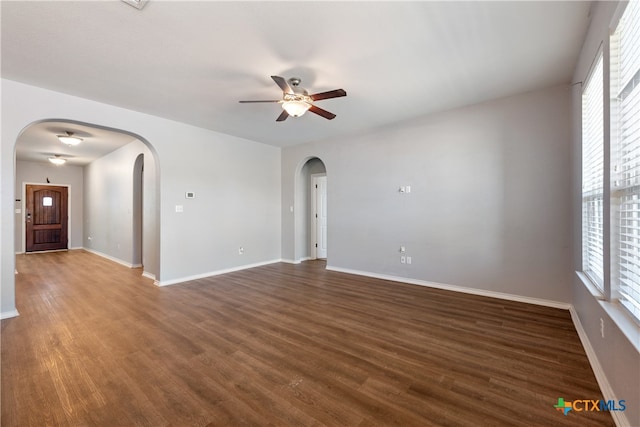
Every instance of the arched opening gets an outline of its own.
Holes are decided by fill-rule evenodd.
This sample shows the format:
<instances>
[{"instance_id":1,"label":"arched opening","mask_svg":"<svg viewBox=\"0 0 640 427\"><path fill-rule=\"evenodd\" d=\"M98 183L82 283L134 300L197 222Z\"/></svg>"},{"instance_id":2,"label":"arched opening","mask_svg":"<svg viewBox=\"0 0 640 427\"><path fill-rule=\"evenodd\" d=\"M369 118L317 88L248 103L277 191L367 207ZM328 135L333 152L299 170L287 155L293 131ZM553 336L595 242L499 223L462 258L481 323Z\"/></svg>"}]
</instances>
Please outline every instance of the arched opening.
<instances>
[{"instance_id":1,"label":"arched opening","mask_svg":"<svg viewBox=\"0 0 640 427\"><path fill-rule=\"evenodd\" d=\"M144 276L158 279L160 261L159 171L156 152L150 143L138 135L125 131L77 121L58 119L47 119L32 123L21 131L16 141L14 151L14 182L17 189L27 182L43 182L70 186L68 249L84 249L131 267L144 266ZM23 245L25 229L25 218L24 211L22 217L16 215L14 225L16 253L24 252ZM68 146L58 141L57 135L65 135L68 131L84 140L76 146ZM49 164L48 157L57 156L66 160L64 164L57 166ZM24 201L16 196L16 213L22 209Z\"/></svg>"},{"instance_id":2,"label":"arched opening","mask_svg":"<svg viewBox=\"0 0 640 427\"><path fill-rule=\"evenodd\" d=\"M311 157L302 161L297 173L295 196L295 261L301 261L315 259L327 259L329 242L328 235L328 191L327 171L324 163L319 157Z\"/></svg>"},{"instance_id":3,"label":"arched opening","mask_svg":"<svg viewBox=\"0 0 640 427\"><path fill-rule=\"evenodd\" d=\"M133 267L143 267L143 239L144 185L144 154L139 154L136 159L134 164L133 175L132 226L132 241L133 245L132 252L133 255L132 260Z\"/></svg>"}]
</instances>

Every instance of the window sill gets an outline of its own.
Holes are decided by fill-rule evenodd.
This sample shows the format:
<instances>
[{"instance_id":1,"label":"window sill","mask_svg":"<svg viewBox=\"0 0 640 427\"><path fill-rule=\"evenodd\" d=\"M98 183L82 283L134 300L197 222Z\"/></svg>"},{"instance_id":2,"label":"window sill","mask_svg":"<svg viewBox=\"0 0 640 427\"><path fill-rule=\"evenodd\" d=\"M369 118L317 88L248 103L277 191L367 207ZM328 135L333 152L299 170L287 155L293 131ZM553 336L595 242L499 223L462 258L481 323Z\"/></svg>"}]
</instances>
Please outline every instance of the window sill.
<instances>
[{"instance_id":1,"label":"window sill","mask_svg":"<svg viewBox=\"0 0 640 427\"><path fill-rule=\"evenodd\" d=\"M592 294L602 308L622 333L630 342L639 354L640 352L640 326L620 303L616 301L606 301L600 290L596 288L590 279L583 272L576 272L576 274L584 285L587 290Z\"/></svg>"},{"instance_id":2,"label":"window sill","mask_svg":"<svg viewBox=\"0 0 640 427\"><path fill-rule=\"evenodd\" d=\"M576 271L576 274L593 297L600 301L605 301L604 294L593 282L585 273L580 271Z\"/></svg>"}]
</instances>

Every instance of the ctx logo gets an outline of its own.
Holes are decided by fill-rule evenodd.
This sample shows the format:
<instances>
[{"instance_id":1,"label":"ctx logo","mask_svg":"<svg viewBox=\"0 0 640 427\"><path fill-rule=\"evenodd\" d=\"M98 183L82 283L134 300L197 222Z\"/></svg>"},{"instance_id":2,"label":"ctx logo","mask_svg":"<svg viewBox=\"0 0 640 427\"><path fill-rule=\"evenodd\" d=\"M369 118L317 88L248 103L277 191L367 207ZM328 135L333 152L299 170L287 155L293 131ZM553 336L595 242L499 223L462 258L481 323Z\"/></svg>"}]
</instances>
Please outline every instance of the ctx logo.
<instances>
[{"instance_id":1,"label":"ctx logo","mask_svg":"<svg viewBox=\"0 0 640 427\"><path fill-rule=\"evenodd\" d=\"M554 407L566 416L572 409L577 412L590 411L623 411L626 409L625 400L621 400L617 401L611 400L606 401L602 400L575 400L572 402L563 400L565 398L558 398L558 402Z\"/></svg>"}]
</instances>

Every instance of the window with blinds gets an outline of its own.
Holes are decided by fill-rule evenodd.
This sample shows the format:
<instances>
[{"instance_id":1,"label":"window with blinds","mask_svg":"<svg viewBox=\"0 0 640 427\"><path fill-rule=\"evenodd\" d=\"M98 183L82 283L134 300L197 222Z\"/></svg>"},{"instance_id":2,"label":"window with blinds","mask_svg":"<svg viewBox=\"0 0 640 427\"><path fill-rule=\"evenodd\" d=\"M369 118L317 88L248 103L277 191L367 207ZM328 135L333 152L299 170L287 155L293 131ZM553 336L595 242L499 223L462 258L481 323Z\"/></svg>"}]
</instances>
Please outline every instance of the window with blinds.
<instances>
[{"instance_id":1,"label":"window with blinds","mask_svg":"<svg viewBox=\"0 0 640 427\"><path fill-rule=\"evenodd\" d=\"M620 302L640 321L640 2L636 1L629 3L611 39L610 61L611 65L611 107L613 170L614 188L612 206L617 206L617 243L613 249L617 255L616 265L612 265L614 271L615 289Z\"/></svg>"},{"instance_id":2,"label":"window with blinds","mask_svg":"<svg viewBox=\"0 0 640 427\"><path fill-rule=\"evenodd\" d=\"M582 206L583 210L582 233L583 270L600 290L603 290L604 265L603 246L603 224L604 154L603 131L603 58L600 54L585 86L582 97Z\"/></svg>"}]
</instances>

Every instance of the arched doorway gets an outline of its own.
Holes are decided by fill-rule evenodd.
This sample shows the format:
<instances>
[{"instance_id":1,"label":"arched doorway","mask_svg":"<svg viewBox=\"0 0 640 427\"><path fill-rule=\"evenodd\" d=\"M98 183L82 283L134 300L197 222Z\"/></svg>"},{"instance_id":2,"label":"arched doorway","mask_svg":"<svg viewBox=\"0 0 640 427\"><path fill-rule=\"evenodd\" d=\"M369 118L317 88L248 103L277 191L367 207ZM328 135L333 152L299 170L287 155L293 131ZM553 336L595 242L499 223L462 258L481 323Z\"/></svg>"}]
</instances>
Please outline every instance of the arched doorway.
<instances>
[{"instance_id":1,"label":"arched doorway","mask_svg":"<svg viewBox=\"0 0 640 427\"><path fill-rule=\"evenodd\" d=\"M132 182L133 186L132 215L132 247L132 263L133 267L143 267L143 250L144 234L143 230L144 206L144 154L139 154L136 159L134 164Z\"/></svg>"},{"instance_id":2,"label":"arched doorway","mask_svg":"<svg viewBox=\"0 0 640 427\"><path fill-rule=\"evenodd\" d=\"M84 249L131 267L145 266L143 275L155 279L159 272L159 170L157 166L157 155L150 143L138 135L125 131L77 121L51 119L34 122L25 127L16 140L14 153L15 159L15 182L17 187L26 182L66 183L73 180L70 193L69 212L69 249ZM17 254L24 251L18 244L23 241L25 219L17 216L14 227ZM69 131L83 140L76 146L69 146L58 141L57 135L65 135ZM62 166L52 166L47 162L47 158L55 155L67 161ZM20 208L21 201L16 200L16 213Z\"/></svg>"},{"instance_id":3,"label":"arched doorway","mask_svg":"<svg viewBox=\"0 0 640 427\"><path fill-rule=\"evenodd\" d=\"M327 195L328 186L327 171L324 163L319 157L310 157L303 161L297 175L295 201L295 260L300 261L315 259L326 259L328 255L328 200Z\"/></svg>"}]
</instances>

